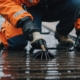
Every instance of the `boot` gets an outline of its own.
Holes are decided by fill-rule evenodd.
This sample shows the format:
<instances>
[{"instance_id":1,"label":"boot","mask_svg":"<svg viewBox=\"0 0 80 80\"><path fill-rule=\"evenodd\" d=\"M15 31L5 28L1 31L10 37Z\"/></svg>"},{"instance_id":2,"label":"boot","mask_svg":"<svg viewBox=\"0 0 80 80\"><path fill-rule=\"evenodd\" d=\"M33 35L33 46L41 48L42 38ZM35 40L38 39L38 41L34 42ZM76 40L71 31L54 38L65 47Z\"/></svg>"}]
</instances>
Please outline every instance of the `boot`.
<instances>
[{"instance_id":1,"label":"boot","mask_svg":"<svg viewBox=\"0 0 80 80\"><path fill-rule=\"evenodd\" d=\"M55 31L55 35L54 36L61 44L66 45L68 46L73 45L73 40L68 37L67 35L63 35L59 33L57 32L59 31Z\"/></svg>"}]
</instances>

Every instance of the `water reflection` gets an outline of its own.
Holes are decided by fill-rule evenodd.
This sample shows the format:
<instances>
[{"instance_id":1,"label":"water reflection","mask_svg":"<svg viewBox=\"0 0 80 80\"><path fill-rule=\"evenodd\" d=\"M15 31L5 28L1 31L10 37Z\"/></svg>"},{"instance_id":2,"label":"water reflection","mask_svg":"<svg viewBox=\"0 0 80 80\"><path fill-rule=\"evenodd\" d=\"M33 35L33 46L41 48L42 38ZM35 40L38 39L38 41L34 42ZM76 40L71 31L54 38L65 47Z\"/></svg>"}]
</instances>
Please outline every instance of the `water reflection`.
<instances>
[{"instance_id":1,"label":"water reflection","mask_svg":"<svg viewBox=\"0 0 80 80\"><path fill-rule=\"evenodd\" d=\"M76 78L80 78L79 73L80 75L80 68L79 68L80 66L79 59L80 61L79 57L76 56L75 52L69 52L62 50L64 51L58 50L53 50L52 53L56 53L54 54L58 55L55 59L51 60L45 60L33 59L29 58L29 54L28 56L25 50L15 51L8 50L4 50L1 54L0 52L0 80L57 80L64 79L62 80L71 79L73 80L74 79L76 80Z\"/></svg>"},{"instance_id":2,"label":"water reflection","mask_svg":"<svg viewBox=\"0 0 80 80\"><path fill-rule=\"evenodd\" d=\"M26 55L26 52L24 51L16 51L4 50L1 54L0 61L0 65L1 63L0 68L0 80L17 80L18 77L19 79L19 74L24 74L25 72L26 71L21 69L24 67L26 67L26 56L24 57L22 56ZM23 79L21 80L25 80L27 79ZM21 63L21 64L20 65L20 63Z\"/></svg>"},{"instance_id":3,"label":"water reflection","mask_svg":"<svg viewBox=\"0 0 80 80\"><path fill-rule=\"evenodd\" d=\"M0 65L1 63L0 67L0 71L1 69L0 74L0 78L1 76L0 80L44 80L49 79L47 80L51 79L55 79L55 76L57 79L58 75L57 77L58 72L55 70L57 66L56 67L57 62L56 64L54 59L49 61L50 60L46 60L32 59L28 57L30 56L26 54L26 51L16 51L4 50L1 55L0 60Z\"/></svg>"},{"instance_id":4,"label":"water reflection","mask_svg":"<svg viewBox=\"0 0 80 80\"><path fill-rule=\"evenodd\" d=\"M79 76L80 67L79 69L80 66L79 61L79 57L77 57L76 53L78 52L73 51L69 52L66 50L56 50L55 54L56 53L58 55L59 55L56 59L56 63L58 63L57 69L58 67L58 73L61 73L60 78L61 79L65 79L78 80Z\"/></svg>"}]
</instances>

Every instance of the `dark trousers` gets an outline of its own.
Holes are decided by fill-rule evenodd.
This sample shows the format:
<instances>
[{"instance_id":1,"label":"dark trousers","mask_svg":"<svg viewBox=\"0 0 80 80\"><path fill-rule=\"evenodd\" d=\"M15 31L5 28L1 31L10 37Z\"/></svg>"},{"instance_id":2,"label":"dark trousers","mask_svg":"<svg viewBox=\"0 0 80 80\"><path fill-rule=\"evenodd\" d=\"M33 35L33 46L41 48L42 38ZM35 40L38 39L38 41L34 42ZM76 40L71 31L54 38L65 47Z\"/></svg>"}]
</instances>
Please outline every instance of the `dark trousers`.
<instances>
[{"instance_id":1,"label":"dark trousers","mask_svg":"<svg viewBox=\"0 0 80 80\"><path fill-rule=\"evenodd\" d=\"M41 22L43 21L50 22L59 21L59 23L56 27L56 28L60 34L67 35L71 32L74 27L74 23L79 16L80 12L80 0L63 0L57 3L52 6L51 5L48 9L50 10L45 9L44 11L44 8L41 7L40 9L38 5L37 5L33 7L27 8L27 11L31 13L32 14L34 18L34 22L36 23L40 30L41 30Z\"/></svg>"}]
</instances>

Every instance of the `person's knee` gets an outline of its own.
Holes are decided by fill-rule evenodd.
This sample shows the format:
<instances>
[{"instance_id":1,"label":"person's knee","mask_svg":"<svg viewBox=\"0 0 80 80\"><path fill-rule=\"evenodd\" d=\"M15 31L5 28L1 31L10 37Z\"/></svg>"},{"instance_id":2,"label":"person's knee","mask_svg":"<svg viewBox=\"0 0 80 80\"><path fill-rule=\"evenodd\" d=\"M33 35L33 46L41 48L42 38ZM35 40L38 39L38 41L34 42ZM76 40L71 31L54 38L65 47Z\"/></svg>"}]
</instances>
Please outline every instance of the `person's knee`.
<instances>
[{"instance_id":1,"label":"person's knee","mask_svg":"<svg viewBox=\"0 0 80 80\"><path fill-rule=\"evenodd\" d=\"M26 47L28 42L26 39L27 38L25 38L21 35L19 36L8 39L8 43L9 47L7 48L12 49L22 49Z\"/></svg>"},{"instance_id":2,"label":"person's knee","mask_svg":"<svg viewBox=\"0 0 80 80\"><path fill-rule=\"evenodd\" d=\"M21 42L16 42L12 43L9 43L9 47L7 48L12 49L23 49L27 46L27 42L19 43Z\"/></svg>"},{"instance_id":3,"label":"person's knee","mask_svg":"<svg viewBox=\"0 0 80 80\"><path fill-rule=\"evenodd\" d=\"M9 44L9 49L24 49L27 44L28 43L23 43L23 44L15 42L14 44L10 45Z\"/></svg>"}]
</instances>

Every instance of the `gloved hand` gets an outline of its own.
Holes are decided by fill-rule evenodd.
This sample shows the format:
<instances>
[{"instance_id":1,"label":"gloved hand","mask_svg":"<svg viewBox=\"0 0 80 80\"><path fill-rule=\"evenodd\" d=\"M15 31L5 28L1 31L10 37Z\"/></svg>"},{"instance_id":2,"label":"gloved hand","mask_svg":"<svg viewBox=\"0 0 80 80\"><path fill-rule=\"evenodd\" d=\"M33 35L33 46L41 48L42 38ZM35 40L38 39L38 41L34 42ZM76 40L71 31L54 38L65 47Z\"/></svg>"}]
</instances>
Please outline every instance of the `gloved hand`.
<instances>
[{"instance_id":1,"label":"gloved hand","mask_svg":"<svg viewBox=\"0 0 80 80\"><path fill-rule=\"evenodd\" d=\"M41 35L39 30L35 23L29 18L31 17L27 17L20 19L18 22L16 27L17 27L21 26L22 28L23 34L26 38L26 39L30 41L33 48L40 49L41 48L41 44L43 44L47 50L46 42L43 38L42 35Z\"/></svg>"},{"instance_id":2,"label":"gloved hand","mask_svg":"<svg viewBox=\"0 0 80 80\"><path fill-rule=\"evenodd\" d=\"M41 45L45 45L44 46L47 51L47 48L46 41L45 41L40 33L41 32L33 32L32 36L33 34L33 39L34 40L30 41L33 48L37 49L41 49Z\"/></svg>"}]
</instances>

